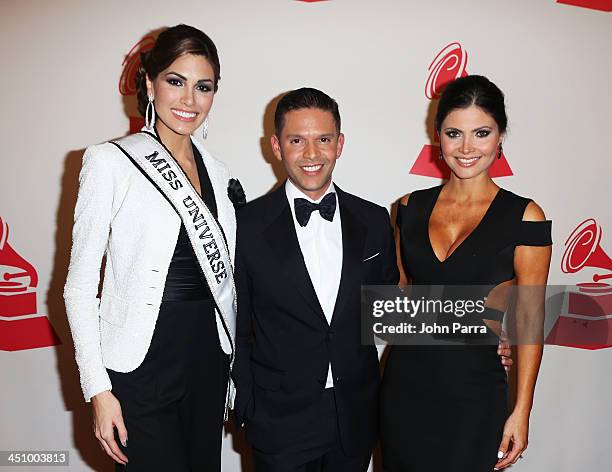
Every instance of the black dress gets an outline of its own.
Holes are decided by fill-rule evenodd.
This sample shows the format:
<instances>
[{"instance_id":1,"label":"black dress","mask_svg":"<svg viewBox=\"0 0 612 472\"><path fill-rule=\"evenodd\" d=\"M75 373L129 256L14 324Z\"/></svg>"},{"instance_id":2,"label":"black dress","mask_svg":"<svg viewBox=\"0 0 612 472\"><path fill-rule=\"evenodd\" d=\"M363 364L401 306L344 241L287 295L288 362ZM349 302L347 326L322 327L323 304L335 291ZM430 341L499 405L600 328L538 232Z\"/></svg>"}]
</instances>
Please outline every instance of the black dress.
<instances>
[{"instance_id":1,"label":"black dress","mask_svg":"<svg viewBox=\"0 0 612 472\"><path fill-rule=\"evenodd\" d=\"M122 373L109 370L113 394L119 399L128 435L128 447L119 446L130 461L126 467L116 464L117 471L143 471L164 470L182 472L201 470L221 471L220 462L223 420L230 359L221 349L218 336L212 295L199 265L183 223L168 271L161 305L150 346L141 365L132 372ZM217 208L212 185L198 150L193 147L204 202L216 218Z\"/></svg>"},{"instance_id":2,"label":"black dress","mask_svg":"<svg viewBox=\"0 0 612 472\"><path fill-rule=\"evenodd\" d=\"M381 391L381 440L385 472L436 472L440 471L489 472L493 469L508 412L506 375L494 345L454 345L450 346L391 346L385 369ZM530 200L500 189L481 221L469 236L442 262L436 256L431 245L428 232L429 218L443 186L412 192L406 206L400 205L398 212L402 259L406 273L414 285L495 285L514 278L513 256L516 245L544 246L552 244L550 237L551 222L522 222L523 213Z\"/></svg>"}]
</instances>

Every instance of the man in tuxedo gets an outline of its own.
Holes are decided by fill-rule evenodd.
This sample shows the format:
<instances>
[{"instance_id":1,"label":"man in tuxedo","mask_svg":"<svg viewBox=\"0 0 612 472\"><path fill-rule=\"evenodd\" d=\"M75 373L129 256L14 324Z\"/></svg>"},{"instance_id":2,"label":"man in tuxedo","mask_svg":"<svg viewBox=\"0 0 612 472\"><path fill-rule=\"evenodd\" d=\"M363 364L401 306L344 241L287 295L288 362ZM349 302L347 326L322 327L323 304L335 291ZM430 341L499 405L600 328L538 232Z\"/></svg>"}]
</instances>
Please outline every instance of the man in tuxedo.
<instances>
[{"instance_id":1,"label":"man in tuxedo","mask_svg":"<svg viewBox=\"0 0 612 472\"><path fill-rule=\"evenodd\" d=\"M373 445L377 440L379 369L376 346L361 344L360 286L368 284L397 284L399 278L393 237L387 209L340 190L332 181L333 169L342 152L344 142L337 102L317 89L303 88L288 93L278 103L275 115L275 134L271 139L274 154L284 165L288 178L278 189L248 204L238 214L237 251L235 273L238 295L236 358L233 373L237 387L235 415L238 423L247 427L247 438L252 445L256 472L346 471L355 472L367 470Z\"/></svg>"}]
</instances>

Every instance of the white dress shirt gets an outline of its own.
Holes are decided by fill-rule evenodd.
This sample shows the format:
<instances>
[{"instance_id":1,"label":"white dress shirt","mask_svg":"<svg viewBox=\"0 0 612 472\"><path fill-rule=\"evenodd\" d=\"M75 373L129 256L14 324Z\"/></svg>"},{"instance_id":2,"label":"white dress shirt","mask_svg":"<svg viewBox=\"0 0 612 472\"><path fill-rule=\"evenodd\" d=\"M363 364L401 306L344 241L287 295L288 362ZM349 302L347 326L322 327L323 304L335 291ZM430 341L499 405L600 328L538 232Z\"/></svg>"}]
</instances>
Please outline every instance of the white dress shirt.
<instances>
[{"instance_id":1,"label":"white dress shirt","mask_svg":"<svg viewBox=\"0 0 612 472\"><path fill-rule=\"evenodd\" d=\"M331 323L341 278L343 255L341 221L338 200L332 222L328 221L321 217L319 211L313 211L306 227L301 227L296 218L294 202L294 198L303 198L314 203L320 203L324 196L336 191L332 182L325 194L315 201L307 196L288 179L285 188L287 197L290 205L299 244L310 279L313 285L321 307L328 323ZM328 370L328 374L325 388L330 388L334 386L332 372L330 363Z\"/></svg>"}]
</instances>

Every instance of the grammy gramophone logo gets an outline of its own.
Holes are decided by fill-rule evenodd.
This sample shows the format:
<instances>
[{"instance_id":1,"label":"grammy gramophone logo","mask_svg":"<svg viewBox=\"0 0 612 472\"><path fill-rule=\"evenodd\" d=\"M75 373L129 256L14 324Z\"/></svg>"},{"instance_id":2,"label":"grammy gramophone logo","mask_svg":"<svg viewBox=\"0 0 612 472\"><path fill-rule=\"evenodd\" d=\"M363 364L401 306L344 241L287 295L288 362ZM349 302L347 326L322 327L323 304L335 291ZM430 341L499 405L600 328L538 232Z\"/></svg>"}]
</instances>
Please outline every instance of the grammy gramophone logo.
<instances>
[{"instance_id":1,"label":"grammy gramophone logo","mask_svg":"<svg viewBox=\"0 0 612 472\"><path fill-rule=\"evenodd\" d=\"M612 279L612 260L606 253L601 245L603 232L601 227L592 217L581 222L570 235L565 243L565 251L562 258L561 268L564 273L587 273L586 269L595 270L591 280L576 284L575 289L568 293L567 309L559 317L546 339L547 344L561 345L586 349L598 349L612 347L612 286L602 280Z\"/></svg>"},{"instance_id":2,"label":"grammy gramophone logo","mask_svg":"<svg viewBox=\"0 0 612 472\"><path fill-rule=\"evenodd\" d=\"M34 267L14 250L9 243L9 226L0 216L0 350L7 351L17 351L59 345L61 343L46 315L37 313L37 304L36 289L38 285L38 276Z\"/></svg>"},{"instance_id":3,"label":"grammy gramophone logo","mask_svg":"<svg viewBox=\"0 0 612 472\"><path fill-rule=\"evenodd\" d=\"M428 68L429 75L426 81L425 90L426 98L433 101L439 99L444 88L452 81L468 75L467 69L468 53L459 42L453 42L444 47L435 57ZM410 171L410 174L439 178L448 179L450 175L450 170L444 161L440 159L439 136L434 131L434 144L425 144L422 148ZM501 159L495 159L489 170L490 177L512 176L513 174L506 160L506 156L503 153Z\"/></svg>"},{"instance_id":4,"label":"grammy gramophone logo","mask_svg":"<svg viewBox=\"0 0 612 472\"><path fill-rule=\"evenodd\" d=\"M585 8L607 12L612 12L612 0L558 0L557 3L580 7Z\"/></svg>"},{"instance_id":5,"label":"grammy gramophone logo","mask_svg":"<svg viewBox=\"0 0 612 472\"><path fill-rule=\"evenodd\" d=\"M119 90L120 94L127 97L136 96L137 93L136 82L137 73L141 63L140 54L153 48L155 42L155 38L151 36L146 36L136 43L126 55L122 64L122 73L119 82ZM128 107L129 119L129 133L139 132L144 124L144 120L139 114L135 106Z\"/></svg>"}]
</instances>

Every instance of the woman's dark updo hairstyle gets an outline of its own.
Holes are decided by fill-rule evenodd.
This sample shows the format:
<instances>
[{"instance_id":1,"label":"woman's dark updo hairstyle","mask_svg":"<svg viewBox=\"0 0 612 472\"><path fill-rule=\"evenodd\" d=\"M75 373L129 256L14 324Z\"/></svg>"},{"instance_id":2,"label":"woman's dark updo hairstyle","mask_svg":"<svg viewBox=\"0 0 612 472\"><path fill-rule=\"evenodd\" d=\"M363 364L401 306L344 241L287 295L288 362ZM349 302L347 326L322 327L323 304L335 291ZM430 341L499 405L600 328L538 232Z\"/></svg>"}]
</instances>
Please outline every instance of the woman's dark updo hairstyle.
<instances>
[{"instance_id":1,"label":"woman's dark updo hairstyle","mask_svg":"<svg viewBox=\"0 0 612 472\"><path fill-rule=\"evenodd\" d=\"M500 134L505 133L507 126L507 117L505 109L504 96L503 92L492 82L483 76L477 75L470 75L465 77L459 78L448 84L442 93L438 106L435 118L435 124L437 132L440 133L443 120L454 110L459 109L464 109L474 105L482 109L496 121Z\"/></svg>"},{"instance_id":2,"label":"woman's dark updo hairstyle","mask_svg":"<svg viewBox=\"0 0 612 472\"><path fill-rule=\"evenodd\" d=\"M153 48L149 51L141 54L141 62L136 79L138 110L144 117L148 101L146 82L146 75L152 81L157 77L159 73L169 67L179 57L186 54L191 54L203 56L209 61L214 73L214 91L217 91L220 78L220 63L216 47L212 40L205 33L198 29L184 24L180 24L169 28L160 33Z\"/></svg>"}]
</instances>

